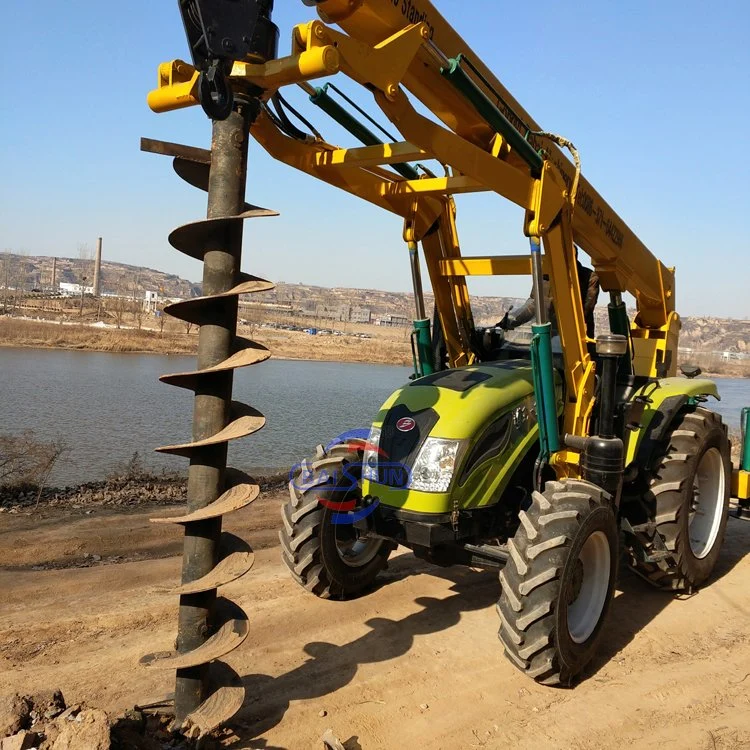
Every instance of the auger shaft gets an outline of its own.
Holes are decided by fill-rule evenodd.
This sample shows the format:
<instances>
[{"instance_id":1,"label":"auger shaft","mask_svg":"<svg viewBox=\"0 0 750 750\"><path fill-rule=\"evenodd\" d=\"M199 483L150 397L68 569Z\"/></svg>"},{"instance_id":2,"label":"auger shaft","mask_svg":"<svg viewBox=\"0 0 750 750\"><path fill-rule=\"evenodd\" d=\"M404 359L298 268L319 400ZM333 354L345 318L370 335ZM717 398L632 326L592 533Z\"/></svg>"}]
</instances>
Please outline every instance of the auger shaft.
<instances>
[{"instance_id":1,"label":"auger shaft","mask_svg":"<svg viewBox=\"0 0 750 750\"><path fill-rule=\"evenodd\" d=\"M250 106L239 102L231 114L225 121L214 121L213 127L207 215L208 219L239 215L243 212L247 170ZM205 308L206 321L200 327L197 359L198 369L209 368L227 359L232 352L237 320L237 296L218 298ZM232 369L205 377L195 392L193 419L193 440L197 441L213 436L225 427L229 419L233 379ZM223 491L227 456L227 442L198 449L191 459L188 477L188 511L192 512L213 503ZM237 283L242 249L242 221L227 226L223 245L209 250L204 254L203 294L209 296L226 292ZM220 517L185 525L182 584L192 582L209 573L217 562L221 523ZM180 596L177 650L180 654L192 651L204 643L211 631L211 618L217 589ZM175 693L175 719L178 724L201 704L208 694L208 665L177 670Z\"/></svg>"}]
</instances>

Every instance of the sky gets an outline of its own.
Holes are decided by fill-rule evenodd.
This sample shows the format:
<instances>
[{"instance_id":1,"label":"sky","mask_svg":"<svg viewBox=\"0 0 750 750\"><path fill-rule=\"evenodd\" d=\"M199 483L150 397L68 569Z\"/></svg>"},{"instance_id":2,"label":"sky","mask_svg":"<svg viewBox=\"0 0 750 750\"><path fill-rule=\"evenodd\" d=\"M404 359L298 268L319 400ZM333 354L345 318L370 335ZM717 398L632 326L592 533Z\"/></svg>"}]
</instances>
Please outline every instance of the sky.
<instances>
[{"instance_id":1,"label":"sky","mask_svg":"<svg viewBox=\"0 0 750 750\"><path fill-rule=\"evenodd\" d=\"M534 4L476 0L435 0L435 5L543 128L570 137L581 153L584 175L663 263L677 267L677 310L684 315L713 315L750 319L750 242L744 223L750 215L750 43L750 2L727 0L717 6L691 0L587 0L563 6L556 0L538 0ZM5 14L0 61L6 76L6 91L0 109L0 250L69 257L103 237L104 259L150 267L200 281L201 264L170 248L166 235L176 226L205 216L205 195L177 179L167 158L139 152L141 135L208 148L211 124L198 107L157 116L146 107L145 94L155 86L158 62L189 57L176 1L115 3L90 0L11 0ZM247 200L280 211L282 216L246 222L242 270L277 281L407 291L412 287L399 219L271 159L252 141ZM458 222L464 256L527 252L520 211L496 196L460 196ZM274 20L281 29L280 54L288 54L291 26L315 17L299 0L275 0ZM472 294L525 297L530 280L514 277L471 280ZM295 91L289 96L334 143L352 145ZM375 115L371 94L362 89L357 100Z\"/></svg>"}]
</instances>

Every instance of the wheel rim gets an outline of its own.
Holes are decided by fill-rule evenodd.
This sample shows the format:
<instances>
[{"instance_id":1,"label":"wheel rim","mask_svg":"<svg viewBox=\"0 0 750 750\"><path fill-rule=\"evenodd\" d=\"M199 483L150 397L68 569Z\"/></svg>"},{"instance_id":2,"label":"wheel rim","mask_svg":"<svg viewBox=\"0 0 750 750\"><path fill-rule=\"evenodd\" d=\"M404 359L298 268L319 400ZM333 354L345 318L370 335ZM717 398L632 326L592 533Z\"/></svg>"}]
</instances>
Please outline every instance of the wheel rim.
<instances>
[{"instance_id":1,"label":"wheel rim","mask_svg":"<svg viewBox=\"0 0 750 750\"><path fill-rule=\"evenodd\" d=\"M347 566L355 568L364 566L376 557L383 540L376 538L371 538L366 535L360 536L356 530L349 527L350 534L347 534L342 538L337 532L336 543L337 550L340 558Z\"/></svg>"},{"instance_id":2,"label":"wheel rim","mask_svg":"<svg viewBox=\"0 0 750 750\"><path fill-rule=\"evenodd\" d=\"M358 568L366 565L375 558L382 544L383 540L379 538L372 538L356 529L353 525L344 523L333 524L335 544L339 557L344 564L353 568ZM353 499L362 500L357 487L351 487L343 491L343 495L338 501L343 502ZM340 493L342 489L336 489L334 493ZM329 519L329 524L334 519Z\"/></svg>"},{"instance_id":3,"label":"wheel rim","mask_svg":"<svg viewBox=\"0 0 750 750\"><path fill-rule=\"evenodd\" d=\"M696 558L701 559L707 556L714 547L721 524L724 506L726 478L724 462L720 451L716 448L710 448L703 455L698 465L694 480L694 489L688 528L691 551Z\"/></svg>"},{"instance_id":4,"label":"wheel rim","mask_svg":"<svg viewBox=\"0 0 750 750\"><path fill-rule=\"evenodd\" d=\"M581 549L574 569L570 600L567 609L567 621L570 637L576 643L582 643L590 637L599 622L607 597L609 586L611 560L609 540L604 532L598 530L589 536Z\"/></svg>"}]
</instances>

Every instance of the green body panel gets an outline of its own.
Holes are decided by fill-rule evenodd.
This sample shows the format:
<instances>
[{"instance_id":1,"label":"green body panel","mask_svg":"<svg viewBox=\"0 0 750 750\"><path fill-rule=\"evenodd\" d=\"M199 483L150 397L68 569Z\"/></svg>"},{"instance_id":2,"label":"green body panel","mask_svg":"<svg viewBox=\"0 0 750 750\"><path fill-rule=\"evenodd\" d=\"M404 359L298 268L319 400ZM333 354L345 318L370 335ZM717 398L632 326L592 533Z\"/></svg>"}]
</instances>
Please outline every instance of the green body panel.
<instances>
[{"instance_id":1,"label":"green body panel","mask_svg":"<svg viewBox=\"0 0 750 750\"><path fill-rule=\"evenodd\" d=\"M631 400L638 396L646 396L652 401L646 404L641 421L641 429L627 433L626 437L625 463L627 467L634 460L642 440L651 422L660 411L660 407L666 399L678 396L685 396L689 399L698 396L706 396L710 395L720 399L717 387L713 381L706 379L675 377L660 379L657 383L650 383L643 386L634 393Z\"/></svg>"},{"instance_id":2,"label":"green body panel","mask_svg":"<svg viewBox=\"0 0 750 750\"><path fill-rule=\"evenodd\" d=\"M459 368L462 373L482 372L490 377L463 392L428 383L420 385L420 379L394 392L384 404L372 425L381 428L390 408L403 403L413 413L430 407L438 413L438 419L429 434L433 437L463 441L458 456L452 482L448 492L438 493L393 488L368 480L363 480L362 494L376 496L383 505L413 512L443 514L453 510L483 507L497 503L511 476L526 453L536 443L538 436L531 364L525 359ZM507 444L499 454L478 463L466 477L462 476L463 464L489 424L508 413L512 413L511 434ZM557 396L560 404L561 386L558 382Z\"/></svg>"},{"instance_id":3,"label":"green body panel","mask_svg":"<svg viewBox=\"0 0 750 750\"><path fill-rule=\"evenodd\" d=\"M541 444L540 451L545 458L560 449L559 431L557 421L558 413L551 345L551 323L532 325L532 332L534 336L531 346L532 368L536 376L535 391L537 402Z\"/></svg>"},{"instance_id":4,"label":"green body panel","mask_svg":"<svg viewBox=\"0 0 750 750\"><path fill-rule=\"evenodd\" d=\"M433 365L431 340L430 331L430 321L426 319L413 320L416 345L417 362L415 362L415 372L418 377L432 374L435 370Z\"/></svg>"},{"instance_id":5,"label":"green body panel","mask_svg":"<svg viewBox=\"0 0 750 750\"><path fill-rule=\"evenodd\" d=\"M390 507L425 514L448 514L455 508L462 510L489 506L498 502L502 493L518 465L528 450L538 440L538 429L535 425L513 449L478 465L463 486L457 486L455 479L448 493L438 493L397 489L366 480L363 481L363 493L378 497L381 504ZM461 471L458 467L455 477Z\"/></svg>"}]
</instances>

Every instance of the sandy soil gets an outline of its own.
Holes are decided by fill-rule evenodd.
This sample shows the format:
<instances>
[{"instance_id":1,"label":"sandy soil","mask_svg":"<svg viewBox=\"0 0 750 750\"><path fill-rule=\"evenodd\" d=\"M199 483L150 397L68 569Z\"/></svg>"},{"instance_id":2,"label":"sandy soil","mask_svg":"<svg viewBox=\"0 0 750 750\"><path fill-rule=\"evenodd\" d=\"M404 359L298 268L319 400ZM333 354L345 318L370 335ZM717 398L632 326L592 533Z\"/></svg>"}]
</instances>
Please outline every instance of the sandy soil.
<instances>
[{"instance_id":1,"label":"sandy soil","mask_svg":"<svg viewBox=\"0 0 750 750\"><path fill-rule=\"evenodd\" d=\"M623 571L602 653L585 681L571 691L540 687L518 673L504 658L496 637L497 577L488 571L431 568L404 551L395 555L377 591L354 602L317 601L292 582L281 563L275 541L278 493L227 519L227 527L245 535L259 552L253 572L224 590L251 614L251 637L229 657L249 688L246 703L234 724L238 748L321 748L319 737L329 726L348 748L592 748L750 748L750 523L731 519L721 560L711 585L692 597L679 599L655 590ZM163 591L179 577L180 530L149 525L144 509L125 514L102 509L76 515L53 509L37 514L0 517L0 588L3 602L0 629L0 693L61 687L69 703L81 700L113 712L163 696L171 689L172 674L139 667L137 661L145 652L170 649L176 626L176 598Z\"/></svg>"}]
</instances>

